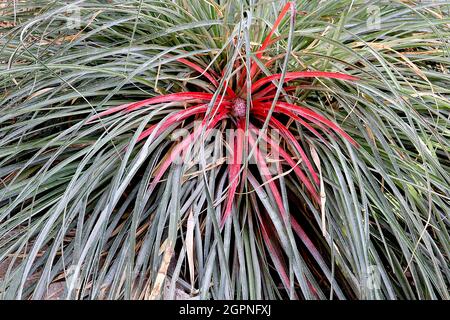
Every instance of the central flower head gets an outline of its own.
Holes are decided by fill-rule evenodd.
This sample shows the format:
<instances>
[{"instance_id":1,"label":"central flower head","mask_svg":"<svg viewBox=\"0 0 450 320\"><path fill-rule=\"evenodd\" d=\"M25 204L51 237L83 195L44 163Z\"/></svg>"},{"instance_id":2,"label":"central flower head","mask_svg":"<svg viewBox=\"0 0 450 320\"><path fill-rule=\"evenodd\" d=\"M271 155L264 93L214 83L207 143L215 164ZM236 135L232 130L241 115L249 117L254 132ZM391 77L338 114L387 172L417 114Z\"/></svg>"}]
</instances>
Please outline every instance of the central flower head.
<instances>
[{"instance_id":1,"label":"central flower head","mask_svg":"<svg viewBox=\"0 0 450 320\"><path fill-rule=\"evenodd\" d=\"M246 102L244 99L240 98L237 98L233 100L232 111L233 115L239 118L242 118L246 116Z\"/></svg>"}]
</instances>

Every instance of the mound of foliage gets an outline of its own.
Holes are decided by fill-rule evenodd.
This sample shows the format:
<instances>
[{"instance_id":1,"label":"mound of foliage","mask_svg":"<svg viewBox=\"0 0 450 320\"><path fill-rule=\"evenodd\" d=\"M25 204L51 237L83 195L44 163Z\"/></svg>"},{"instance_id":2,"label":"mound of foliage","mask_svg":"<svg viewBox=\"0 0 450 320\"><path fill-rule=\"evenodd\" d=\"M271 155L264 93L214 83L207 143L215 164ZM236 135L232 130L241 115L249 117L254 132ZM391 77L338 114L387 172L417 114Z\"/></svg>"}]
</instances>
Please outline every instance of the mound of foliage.
<instances>
[{"instance_id":1,"label":"mound of foliage","mask_svg":"<svg viewBox=\"0 0 450 320\"><path fill-rule=\"evenodd\" d=\"M61 299L171 299L175 298L232 299L448 299L450 282L449 101L449 4L417 1L318 1L158 0L81 0L68 3L46 0L25 0L1 5L0 40L0 298L45 299L58 287Z\"/></svg>"}]
</instances>

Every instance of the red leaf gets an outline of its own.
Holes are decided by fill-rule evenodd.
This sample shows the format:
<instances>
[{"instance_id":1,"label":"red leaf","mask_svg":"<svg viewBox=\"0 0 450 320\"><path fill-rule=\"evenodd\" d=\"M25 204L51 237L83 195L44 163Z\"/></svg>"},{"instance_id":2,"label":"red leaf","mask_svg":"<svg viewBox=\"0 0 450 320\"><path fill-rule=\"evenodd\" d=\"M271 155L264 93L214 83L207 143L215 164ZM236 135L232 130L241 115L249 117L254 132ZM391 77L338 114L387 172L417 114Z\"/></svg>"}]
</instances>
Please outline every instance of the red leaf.
<instances>
[{"instance_id":1,"label":"red leaf","mask_svg":"<svg viewBox=\"0 0 450 320\"><path fill-rule=\"evenodd\" d=\"M293 135L282 123L272 117L269 121L269 125L274 128L279 130L285 139L292 144L299 153L302 159L308 170L311 174L315 182L319 184L319 180L317 174L314 170L311 163L307 157L305 153L302 148ZM257 111L255 113L256 117L260 119L261 121L265 121L265 116Z\"/></svg>"},{"instance_id":2,"label":"red leaf","mask_svg":"<svg viewBox=\"0 0 450 320\"><path fill-rule=\"evenodd\" d=\"M178 122L182 121L191 116L197 114L201 114L206 112L208 108L207 105L201 104L203 105L194 106L184 110L180 111L166 119L163 124L160 125L156 134L158 135L165 130L174 124ZM140 141L151 135L154 129L158 127L158 124L154 124L149 128L143 131L139 136L137 141Z\"/></svg>"},{"instance_id":3,"label":"red leaf","mask_svg":"<svg viewBox=\"0 0 450 320\"><path fill-rule=\"evenodd\" d=\"M295 8L295 2L292 1L287 3L286 4L281 11L274 24L269 33L264 40L256 55L257 59L261 59L263 53L270 41L273 34L278 27L284 17L290 8L294 19L296 13ZM253 61L251 65L250 73L250 77L253 78L257 69L257 64Z\"/></svg>"},{"instance_id":4,"label":"red leaf","mask_svg":"<svg viewBox=\"0 0 450 320\"><path fill-rule=\"evenodd\" d=\"M284 102L277 102L277 106L285 110L289 110L293 111L306 118L313 119L317 120L331 128L338 133L353 145L356 147L359 147L358 143L354 140L343 130L337 125L333 122L307 108L291 104Z\"/></svg>"},{"instance_id":5,"label":"red leaf","mask_svg":"<svg viewBox=\"0 0 450 320\"><path fill-rule=\"evenodd\" d=\"M280 193L276 185L272 179L272 177L269 172L268 174L265 174L266 180L273 195L276 203L279 209L281 216L285 219L290 218L291 225L293 229L296 233L317 262L322 265L324 265L324 262L320 254L317 249L301 227L297 222L294 217L288 215L284 207ZM255 153L258 160L258 164L264 172L268 172L268 169L262 156L257 147L254 147L255 141L251 135L249 135L249 141L251 146L255 148ZM261 224L264 238L266 243L269 244L270 242L270 237L267 235L267 231L265 230L264 223L260 217L259 217ZM313 293L317 296L316 290L312 287L308 281L309 287Z\"/></svg>"},{"instance_id":6,"label":"red leaf","mask_svg":"<svg viewBox=\"0 0 450 320\"><path fill-rule=\"evenodd\" d=\"M312 133L318 138L326 144L328 145L328 142L319 132L304 121L294 113L287 109L275 106L274 111L275 113L279 113L284 114L298 122ZM260 109L265 117L267 117L267 113L270 107L260 107ZM258 108L261 105L255 102L254 107Z\"/></svg>"},{"instance_id":7,"label":"red leaf","mask_svg":"<svg viewBox=\"0 0 450 320\"><path fill-rule=\"evenodd\" d=\"M102 112L98 113L94 115L88 119L87 123L89 123L94 120L104 116L118 112L124 109L125 109L133 103L127 103L129 104L125 104L110 108Z\"/></svg>"},{"instance_id":8,"label":"red leaf","mask_svg":"<svg viewBox=\"0 0 450 320\"><path fill-rule=\"evenodd\" d=\"M271 85L267 87L252 95L253 100L263 101L264 100L273 99L275 96L275 94L268 94L277 89L277 88L278 87L273 84L271 84ZM300 86L289 86L283 88L284 92L288 92L293 91L298 87Z\"/></svg>"},{"instance_id":9,"label":"red leaf","mask_svg":"<svg viewBox=\"0 0 450 320\"><path fill-rule=\"evenodd\" d=\"M198 100L209 101L213 98L213 94L209 93L199 92L181 92L179 93L175 93L163 95L158 96L143 100L129 105L126 109L129 112L148 105L161 103L168 102L176 102L192 100ZM218 96L218 101L223 97Z\"/></svg>"},{"instance_id":10,"label":"red leaf","mask_svg":"<svg viewBox=\"0 0 450 320\"><path fill-rule=\"evenodd\" d=\"M219 85L218 81L209 73L204 69L198 65L183 58L179 58L178 61L188 66L202 74L217 88ZM226 84L226 91L228 95L232 98L236 98L236 95L232 89ZM212 69L211 72L215 72Z\"/></svg>"},{"instance_id":11,"label":"red leaf","mask_svg":"<svg viewBox=\"0 0 450 320\"><path fill-rule=\"evenodd\" d=\"M273 179L269 169L267 166L266 161L263 156L255 142L256 142L252 135L249 135L249 145L254 151L255 158L261 175L266 180L273 195L278 208L280 213L284 217L288 216L284 206L281 195Z\"/></svg>"},{"instance_id":12,"label":"red leaf","mask_svg":"<svg viewBox=\"0 0 450 320\"><path fill-rule=\"evenodd\" d=\"M233 163L229 165L229 185L228 197L225 210L222 218L221 225L221 229L231 213L233 202L235 198L236 192L239 182L239 172L241 168L244 139L245 131L245 119L241 118L238 122L234 144L233 153Z\"/></svg>"},{"instance_id":13,"label":"red leaf","mask_svg":"<svg viewBox=\"0 0 450 320\"><path fill-rule=\"evenodd\" d=\"M157 184L160 180L165 172L168 168L179 155L187 149L194 140L199 138L199 136L205 128L205 135L207 135L216 124L220 121L226 118L228 115L226 111L220 111L215 117L214 116L208 124L205 118L203 122L197 129L194 133L190 133L188 137L184 138L171 152L168 158L164 160L158 169L156 174L151 184L150 183L149 191L152 192Z\"/></svg>"},{"instance_id":14,"label":"red leaf","mask_svg":"<svg viewBox=\"0 0 450 320\"><path fill-rule=\"evenodd\" d=\"M355 81L359 79L356 77L341 73L333 72L311 71L302 71L300 72L287 72L285 76L284 81L289 81L301 78L305 78L320 77L331 79L351 80ZM254 92L264 85L273 81L274 80L279 80L283 74L279 73L280 74L274 74L270 76L265 77L253 83L251 88L252 92Z\"/></svg>"},{"instance_id":15,"label":"red leaf","mask_svg":"<svg viewBox=\"0 0 450 320\"><path fill-rule=\"evenodd\" d=\"M167 102L197 100L209 101L213 98L213 94L201 92L183 92L179 93L175 93L153 97L151 98L136 102L130 103L125 104L108 109L91 117L88 121L88 123L95 119L115 113L126 109L127 112L129 112L144 106L160 103ZM218 95L218 100L220 101L222 97Z\"/></svg>"},{"instance_id":16,"label":"red leaf","mask_svg":"<svg viewBox=\"0 0 450 320\"><path fill-rule=\"evenodd\" d=\"M286 4L281 11L274 24L269 33L264 40L263 43L260 48L258 53L256 55L259 59L261 58L264 50L265 50L269 43L273 34L278 27L284 17L290 8L291 10L292 15L295 15L296 11L295 10L295 2L292 2L294 1L286 3Z\"/></svg>"},{"instance_id":17,"label":"red leaf","mask_svg":"<svg viewBox=\"0 0 450 320\"><path fill-rule=\"evenodd\" d=\"M310 181L305 175L296 162L288 153L269 137L267 135L263 135L263 139L270 145L272 149L284 159L288 163L300 180L306 187L314 199L318 203L319 201L319 196ZM256 129L256 127L252 125L252 129Z\"/></svg>"}]
</instances>

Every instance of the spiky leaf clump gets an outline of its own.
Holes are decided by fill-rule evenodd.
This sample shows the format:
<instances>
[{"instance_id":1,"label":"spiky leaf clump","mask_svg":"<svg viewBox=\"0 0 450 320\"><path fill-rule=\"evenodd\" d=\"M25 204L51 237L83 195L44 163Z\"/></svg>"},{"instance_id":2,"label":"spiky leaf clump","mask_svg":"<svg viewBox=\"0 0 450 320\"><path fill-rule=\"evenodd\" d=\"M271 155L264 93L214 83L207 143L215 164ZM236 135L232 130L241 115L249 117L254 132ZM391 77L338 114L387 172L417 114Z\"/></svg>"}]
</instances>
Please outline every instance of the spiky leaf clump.
<instances>
[{"instance_id":1,"label":"spiky leaf clump","mask_svg":"<svg viewBox=\"0 0 450 320\"><path fill-rule=\"evenodd\" d=\"M448 5L393 2L378 4L379 21L372 19L373 7L362 1L300 1L290 4L231 1L115 1L75 1L70 7L50 1L25 1L4 8L0 45L1 76L0 126L0 295L4 298L46 298L54 285L63 283L62 297L85 299L115 299L172 298L181 294L219 299L265 299L288 298L313 299L425 299L448 298L449 273L449 173ZM79 25L67 19L80 14Z\"/></svg>"}]
</instances>

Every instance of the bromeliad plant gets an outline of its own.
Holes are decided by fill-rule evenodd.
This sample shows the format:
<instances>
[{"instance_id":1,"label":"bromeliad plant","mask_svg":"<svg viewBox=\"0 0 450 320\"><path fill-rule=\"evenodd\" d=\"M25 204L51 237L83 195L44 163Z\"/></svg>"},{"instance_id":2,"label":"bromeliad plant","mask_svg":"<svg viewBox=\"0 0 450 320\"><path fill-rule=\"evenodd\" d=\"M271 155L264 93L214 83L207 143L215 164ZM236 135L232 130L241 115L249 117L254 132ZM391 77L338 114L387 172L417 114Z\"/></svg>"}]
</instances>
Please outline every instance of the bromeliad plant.
<instances>
[{"instance_id":1,"label":"bromeliad plant","mask_svg":"<svg viewBox=\"0 0 450 320\"><path fill-rule=\"evenodd\" d=\"M263 131L260 135L274 153L280 156L282 163L288 166L287 170L293 171L300 181L306 188L315 204L320 205L318 189L319 177L306 153L290 128L294 123L303 126L322 141L327 141L311 124L326 132L332 130L357 147L357 143L336 124L310 109L278 99L281 91L287 96L287 92L296 90L297 86L282 87L286 82L300 79L315 78L350 80L356 81L356 77L341 73L316 71L285 72L257 78L261 71L256 62L252 60L249 70L238 61L232 66L240 71L240 77L225 82L224 94L220 94L219 75L227 72L209 72L201 66L182 58L177 60L198 72L208 80L215 93L191 91L161 95L140 101L122 105L108 109L92 117L89 122L118 112L125 113L132 112L140 108L147 107L148 112L163 103L184 102L183 108L151 126L138 135L137 142L146 139L154 139L165 131L175 129L183 123L187 128L191 127L189 119L201 118L201 124L182 141L174 146L166 157L159 165L150 184L149 192L153 192L168 169L179 156L191 149L197 139L204 140L214 128L225 124L228 120L237 130L230 144L231 158L227 162L228 185L220 224L222 228L232 212L238 213L239 203L236 196L238 191L243 192L246 180L256 190L260 189L262 184L267 183L275 204L277 218L272 217L273 221L280 219L288 224L285 228L292 228L319 265L326 265L318 251L294 216L290 216L281 196L281 191L270 171L265 157L258 146L259 135L255 139L253 132L264 127L260 125L267 123L270 129L276 130L286 143L285 149ZM273 34L288 11L291 15L291 20L295 21L296 10L294 1L285 5L269 33L264 40L255 57L260 60L271 40ZM291 286L286 266L277 251L272 245L267 245L268 249L286 290ZM268 244L272 241L270 237L270 216L257 211L256 218L261 228L264 241ZM241 166L252 155L257 169L255 173L248 172ZM319 297L316 291L306 287L302 287L306 292L308 297ZM288 125L283 124L283 117L293 121ZM269 65L277 62L275 57L264 64ZM282 226L274 225L278 232L283 232ZM262 177L264 181L258 182L256 176ZM303 172L297 159L308 173ZM305 283L311 286L310 280L306 279ZM237 84L234 89L231 83Z\"/></svg>"},{"instance_id":2,"label":"bromeliad plant","mask_svg":"<svg viewBox=\"0 0 450 320\"><path fill-rule=\"evenodd\" d=\"M75 1L70 8L52 1L40 0L5 9L6 30L1 40L0 117L0 298L156 299L160 298L275 299L347 299L448 298L449 272L448 191L448 109L446 75L445 21L438 3L409 8L407 4L392 2L380 7L384 29L370 28L366 3L339 1L304 1L282 3L229 1ZM83 17L77 30L65 30L66 16L75 10Z\"/></svg>"},{"instance_id":3,"label":"bromeliad plant","mask_svg":"<svg viewBox=\"0 0 450 320\"><path fill-rule=\"evenodd\" d=\"M174 113L143 131L137 138L137 142L150 138L154 139L166 130L172 130L189 119L197 117L203 120L196 133L192 132L170 152L167 158L159 165L150 187L153 190L171 164L181 153L185 153L200 136L204 139L212 129L223 124L227 121L231 122L238 130L231 144L232 159L228 159L229 188L226 195L227 199L222 218L222 226L231 213L239 185L243 181L242 176L253 175L242 171L243 158L253 155L259 170L258 174L268 179L268 183L275 199L279 213L286 214L280 193L270 175L266 161L251 134L245 134L250 129L262 128L261 124L267 122L270 128L278 132L290 147L284 149L278 145L279 141L273 141L266 133L262 132L263 139L275 153L279 154L309 192L314 202L319 203L319 196L317 190L319 179L311 161L290 129L291 122L288 126L278 119L283 116L304 127L322 141L326 142L325 138L313 127L308 122L327 132L333 130L356 147L357 143L336 124L310 109L278 99L281 91L286 93L297 89L298 86L282 87L286 82L309 78L317 78L351 80L356 81L356 77L341 73L316 71L285 72L257 78L261 71L256 62L252 60L249 71L238 61L233 67L241 70L240 75L236 80L226 81L224 94L220 95L218 73L212 71L211 73L200 66L181 57L178 61L198 72L208 80L215 93L191 91L161 95L140 101L117 106L104 111L92 117L89 122L118 112L127 113L148 106L147 110L153 110L159 104L173 102L184 102L184 108ZM291 12L291 19L295 21L296 10L294 1L285 5L269 33L256 54L256 59L261 59L264 52L271 41L273 34L287 12ZM303 172L295 159L298 156L312 181ZM267 61L266 66L277 62L275 58ZM301 230L294 217L295 230ZM246 81L250 81L249 90L245 85ZM234 90L230 82L238 84ZM264 228L264 222L260 218L260 222ZM219 74L226 74L225 70ZM249 77L245 79L248 71ZM279 86L275 84L278 79ZM285 279L285 285L289 282ZM189 123L185 126L190 127Z\"/></svg>"}]
</instances>

